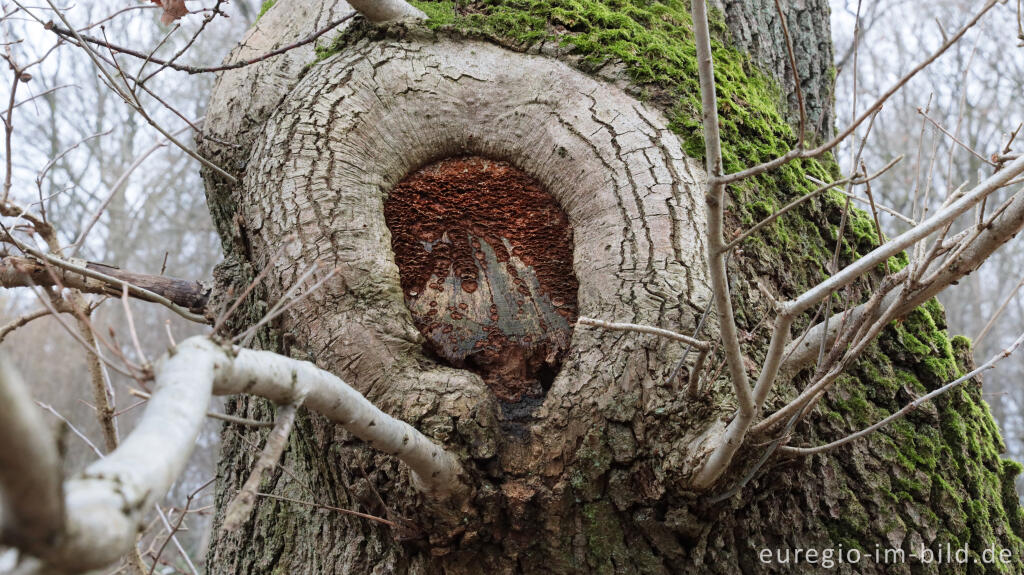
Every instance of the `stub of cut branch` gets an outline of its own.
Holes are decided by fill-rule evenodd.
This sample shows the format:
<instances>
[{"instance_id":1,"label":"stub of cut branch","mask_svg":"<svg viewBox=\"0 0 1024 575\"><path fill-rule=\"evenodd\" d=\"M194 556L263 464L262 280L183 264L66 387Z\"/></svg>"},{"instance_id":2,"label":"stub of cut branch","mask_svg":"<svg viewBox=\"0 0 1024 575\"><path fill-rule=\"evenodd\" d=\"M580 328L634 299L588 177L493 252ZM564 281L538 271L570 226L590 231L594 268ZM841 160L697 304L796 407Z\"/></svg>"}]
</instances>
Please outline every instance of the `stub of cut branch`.
<instances>
[{"instance_id":1,"label":"stub of cut branch","mask_svg":"<svg viewBox=\"0 0 1024 575\"><path fill-rule=\"evenodd\" d=\"M423 12L403 0L350 0L348 4L370 21L377 24L407 19L414 19L419 20L428 18Z\"/></svg>"},{"instance_id":2,"label":"stub of cut branch","mask_svg":"<svg viewBox=\"0 0 1024 575\"><path fill-rule=\"evenodd\" d=\"M29 526L14 509L3 509L8 531L22 536L3 538L40 559L39 573L80 572L108 565L133 548L147 511L163 497L173 482L180 476L193 449L212 395L249 393L286 406L305 396L304 406L322 414L381 451L396 456L411 468L414 485L433 498L455 500L469 494L458 459L408 424L387 415L337 377L308 363L264 351L226 349L202 335L183 341L156 364L154 371L157 386L136 429L110 455L88 466L78 477L63 483L64 517L55 537L27 539ZM44 469L30 457L15 461L10 473L0 473L0 487L6 494L17 485L17 473ZM34 434L7 436L19 444L6 447L46 456L45 450L34 443ZM54 493L37 493L32 505L48 508L61 505L59 490ZM53 465L48 477L59 482L59 468ZM15 422L5 417L0 424L0 432Z\"/></svg>"},{"instance_id":3,"label":"stub of cut branch","mask_svg":"<svg viewBox=\"0 0 1024 575\"><path fill-rule=\"evenodd\" d=\"M198 281L129 272L105 265L91 262L75 263L50 256L46 263L31 257L8 256L0 259L0 287L52 286L57 280L65 287L79 290L80 292L119 296L126 285L132 297L163 305L189 320L201 323L209 323L204 315L211 291L210 286Z\"/></svg>"}]
</instances>

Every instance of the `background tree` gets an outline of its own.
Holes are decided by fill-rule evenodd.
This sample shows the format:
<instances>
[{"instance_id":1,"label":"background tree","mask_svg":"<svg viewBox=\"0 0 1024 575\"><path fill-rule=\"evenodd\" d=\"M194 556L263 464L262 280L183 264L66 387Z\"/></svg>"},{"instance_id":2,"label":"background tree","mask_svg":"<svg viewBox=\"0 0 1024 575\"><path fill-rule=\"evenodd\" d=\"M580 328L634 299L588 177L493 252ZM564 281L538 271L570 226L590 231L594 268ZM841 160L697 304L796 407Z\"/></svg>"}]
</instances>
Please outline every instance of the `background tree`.
<instances>
[{"instance_id":1,"label":"background tree","mask_svg":"<svg viewBox=\"0 0 1024 575\"><path fill-rule=\"evenodd\" d=\"M63 245L81 244L68 252L89 260L110 263L127 270L199 278L209 277L220 254L194 160L148 125L110 91L89 60L67 43L50 52L58 38L43 31L11 2L3 3L3 30L8 41L21 40L7 48L16 61L30 62L48 54L31 72L29 83L20 82L13 116L12 197L25 206L46 197L45 211ZM86 354L75 351L78 343L28 290L4 290L2 316L4 349L15 366L32 377L32 396L54 410L101 452L107 452L97 415ZM139 4L109 20L113 5L87 2L71 12L81 23L104 23L88 29L136 46L158 46L170 56L183 49L202 23L201 15L183 20L173 34L158 22L158 6ZM192 141L187 121L200 122L205 106L202 96L213 87L213 74L171 76L165 72L148 81L152 91L174 107L175 113L157 104L155 117L186 141ZM178 339L207 330L167 310L135 306L134 327L145 356L157 358L168 349L167 324ZM204 431L192 466L162 502L172 521L187 495L212 477L220 428L213 420ZM213 24L218 34L204 34L202 42L193 43L183 57L186 62L201 63L221 60L257 13L243 3L235 8L233 19L218 18ZM129 392L139 384L114 370L107 370L120 437L135 426L141 401ZM123 354L139 361L120 302L99 303L90 319L103 335L116 329ZM176 538L188 549L194 562L201 564L211 514L193 513ZM65 475L72 476L97 457L92 448L73 434L66 439ZM167 535L154 512L152 519L156 521L141 548L157 551ZM200 492L193 510L212 504L212 488ZM189 571L173 546L161 558ZM14 331L8 329L28 317L36 318Z\"/></svg>"},{"instance_id":2,"label":"background tree","mask_svg":"<svg viewBox=\"0 0 1024 575\"><path fill-rule=\"evenodd\" d=\"M908 151L915 157L920 149L923 164L936 166L929 173L932 193L928 194L929 209L934 211L944 198L942 192L977 180L992 155L1024 120L1024 114L1012 95L1020 90L1022 59L1019 49L1005 51L1019 32L1017 18L994 18L985 20L948 54L908 83L879 115L864 155L873 165ZM962 2L934 2L924 11L898 1L862 5L856 86L861 94L877 94L885 89L893 64L907 68L947 32L939 25L971 7ZM951 332L971 336L976 358L989 357L1016 337L1015 328L1021 324L1019 292L1020 248L1014 242L992 256L986 266L939 296L947 308ZM1010 457L1022 460L1020 396L1015 392L1022 365L1018 355L1000 364L986 380L985 398L1002 431ZM833 29L838 51L836 100L839 118L848 118L854 92L852 34L857 2L833 2ZM904 214L921 213L927 181L920 181L915 204L915 162L904 162L894 167L890 176L876 183L874 193L880 202ZM886 212L878 213L883 227L889 235L905 230L910 224ZM999 309L1001 319L988 325ZM956 135L960 143L953 141L944 131ZM848 156L841 153L840 162L845 164Z\"/></svg>"}]
</instances>

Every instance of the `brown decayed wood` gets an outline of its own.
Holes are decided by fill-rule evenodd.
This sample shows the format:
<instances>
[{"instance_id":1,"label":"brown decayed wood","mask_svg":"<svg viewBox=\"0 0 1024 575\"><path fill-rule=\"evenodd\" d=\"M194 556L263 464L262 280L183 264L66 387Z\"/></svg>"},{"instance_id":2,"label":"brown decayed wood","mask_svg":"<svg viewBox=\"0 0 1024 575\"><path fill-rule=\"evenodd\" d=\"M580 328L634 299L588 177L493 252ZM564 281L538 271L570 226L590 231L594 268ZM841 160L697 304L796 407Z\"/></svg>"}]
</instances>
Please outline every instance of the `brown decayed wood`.
<instances>
[{"instance_id":1,"label":"brown decayed wood","mask_svg":"<svg viewBox=\"0 0 1024 575\"><path fill-rule=\"evenodd\" d=\"M461 157L442 160L416 171L394 188L386 202L384 210L407 304L420 331L427 337L427 349L451 364L478 372L500 400L510 403L542 395L546 378L557 371L567 347L577 312L577 282L572 269L572 231L565 213L535 180L510 164L478 157Z\"/></svg>"}]
</instances>

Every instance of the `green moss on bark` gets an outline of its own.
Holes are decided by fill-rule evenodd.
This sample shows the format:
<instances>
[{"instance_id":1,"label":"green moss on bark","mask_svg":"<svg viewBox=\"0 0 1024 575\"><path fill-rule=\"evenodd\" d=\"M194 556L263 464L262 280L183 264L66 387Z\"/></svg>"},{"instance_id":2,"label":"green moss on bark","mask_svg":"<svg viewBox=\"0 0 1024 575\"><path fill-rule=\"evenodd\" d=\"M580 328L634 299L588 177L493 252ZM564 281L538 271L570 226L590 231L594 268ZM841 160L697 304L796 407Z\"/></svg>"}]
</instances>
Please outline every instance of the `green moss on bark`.
<instances>
[{"instance_id":1,"label":"green moss on bark","mask_svg":"<svg viewBox=\"0 0 1024 575\"><path fill-rule=\"evenodd\" d=\"M871 437L839 450L833 459L847 472L836 476L858 479L875 457L884 464L871 478L869 487L850 482L846 487L857 493L861 503L878 509L876 520L853 526L846 516L826 519L829 531L849 544L857 538L863 548L899 534L891 544L909 553L919 551L922 544L934 550L948 543L955 549L967 546L980 563L964 572L1018 573L1024 571L1021 509L1012 483L1022 467L1000 457L1004 448L993 419L981 397L981 381L975 380L884 428ZM969 342L965 337L947 338L943 311L937 300L931 300L885 330L878 342L825 399L823 411L840 413L845 421L819 440L825 442L884 418L916 398L971 370ZM1012 563L980 566L981 552L991 547L1011 550ZM835 417L819 417L819 430L834 426ZM887 510L891 521L900 520L901 529L880 520ZM943 572L925 569L921 573Z\"/></svg>"},{"instance_id":2,"label":"green moss on bark","mask_svg":"<svg viewBox=\"0 0 1024 575\"><path fill-rule=\"evenodd\" d=\"M266 0L262 3L260 11L255 21L259 21L259 20L276 2L276 0Z\"/></svg>"},{"instance_id":3,"label":"green moss on bark","mask_svg":"<svg viewBox=\"0 0 1024 575\"><path fill-rule=\"evenodd\" d=\"M1000 458L1003 446L977 384L923 408L856 446L853 465L868 465L868 457L885 462L885 468L869 472L878 483L849 485L841 518L824 520L833 543L870 550L880 541L913 549L913 542L967 544L977 553L993 544L1013 549L1017 573L1023 568L1022 514L1013 490L1013 480L1021 467ZM637 0L488 0L473 3L414 1L429 17L428 28L493 39L513 48L557 52L585 71L602 73L603 66L623 67L636 93L664 109L687 154L695 158L704 157L696 60L687 1L648 2ZM963 374L970 342L946 336L942 306L934 299L889 327L848 376L841 379L822 407L824 427L842 435L882 419L916 397ZM739 277L769 276L787 297L824 278L837 240L841 267L879 245L879 235L870 214L851 209L842 238L837 238L842 212L849 207L845 196L829 192L776 222L743 246L745 252L732 259ZM783 119L779 89L742 54L729 47L726 26L717 15L712 24L725 170L735 171L783 154L796 143L794 131ZM827 180L837 177L835 162L828 158L794 161L780 169L731 188L730 221L739 228L764 218L787 202L814 189L806 176ZM760 314L744 308L743 289L736 290L742 319ZM907 265L903 253L888 262L893 271ZM595 559L608 559L607 545L590 553ZM579 468L580 488L593 477ZM870 277L854 288L869 293ZM588 468L594 459L582 456L578 464ZM908 534L895 541L893 533Z\"/></svg>"},{"instance_id":4,"label":"green moss on bark","mask_svg":"<svg viewBox=\"0 0 1024 575\"><path fill-rule=\"evenodd\" d=\"M731 509L706 509L664 496L656 461L633 461L630 429L593 429L567 462L565 498L574 515L561 526L575 525L585 542L576 544L568 532L522 552L519 567L538 572L611 572L629 564L635 572L663 572L666 565L692 571L737 572L733 567L754 556L757 543L811 542L820 547L872 550L880 544L916 551L915 544L969 546L977 553L993 545L1012 549L1015 562L1004 572L1024 572L1023 516L1012 483L1021 466L1001 459L1002 442L976 384L922 408L871 437L804 463L784 464L753 480ZM625 75L632 93L664 110L688 155L703 157L699 95L688 2L628 0L485 0L477 2L413 1L430 16L425 28L439 35L488 39L513 49L530 50L560 57L585 71L607 77ZM796 430L796 442L823 443L869 425L968 369L969 341L946 336L942 307L933 300L890 327L824 400L812 424ZM750 238L730 261L743 328L761 337L754 325L765 313L750 303L754 279L770 278L784 296L794 296L825 277L838 239L841 267L877 245L879 237L870 215L851 210L842 239L837 237L846 197L828 192ZM777 86L728 43L728 32L720 16L712 24L726 170L734 171L780 155L795 145L795 134L779 111L783 104ZM837 166L827 156L821 160L801 160L730 189L729 223L736 229L750 225L816 187L804 176L835 179ZM357 26L317 54L321 60L345 48L361 28ZM641 494L629 480L644 470L653 495ZM260 300L242 310L242 326L258 319ZM223 203L222 229L228 229L233 206ZM908 263L902 253L888 262L894 272ZM635 420L633 412L607 417L619 423ZM240 286L253 276L248 268L235 279ZM853 287L869 294L871 277ZM796 391L782 384L777 401ZM265 348L284 347L281 341L267 339ZM607 411L628 409L615 402Z\"/></svg>"},{"instance_id":5,"label":"green moss on bark","mask_svg":"<svg viewBox=\"0 0 1024 575\"><path fill-rule=\"evenodd\" d=\"M487 0L473 3L418 1L412 2L430 16L429 28L488 38L517 49L556 50L569 56L575 65L588 72L597 72L607 66L621 66L640 99L646 98L664 110L687 155L702 160L704 151L697 66L688 1L647 2L642 0ZM795 145L797 136L780 111L784 103L778 86L743 54L728 45L728 32L720 14L712 12L712 29L723 158L726 171L736 171L784 154ZM829 192L788 216L781 218L744 247L755 263L782 261L785 271L776 266L764 266L758 273L782 276L779 283L794 293L826 277L825 266L832 251L823 247L835 241L839 222L825 216L846 201L837 192ZM837 168L829 155L819 160L797 160L771 173L730 187L735 201L728 209L733 225L750 225L817 187L806 176L827 180L836 178ZM860 212L853 214L845 230L841 259L844 264L877 244L877 234L869 216Z\"/></svg>"}]
</instances>

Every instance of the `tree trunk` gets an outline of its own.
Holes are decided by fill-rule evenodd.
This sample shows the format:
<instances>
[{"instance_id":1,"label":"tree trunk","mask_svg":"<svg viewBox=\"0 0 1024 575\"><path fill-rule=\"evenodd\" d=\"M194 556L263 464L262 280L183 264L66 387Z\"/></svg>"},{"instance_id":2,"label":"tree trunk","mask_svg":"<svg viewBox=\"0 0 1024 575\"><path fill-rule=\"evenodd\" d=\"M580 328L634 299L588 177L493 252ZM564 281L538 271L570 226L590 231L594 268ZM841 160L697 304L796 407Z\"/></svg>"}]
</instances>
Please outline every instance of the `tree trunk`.
<instances>
[{"instance_id":1,"label":"tree trunk","mask_svg":"<svg viewBox=\"0 0 1024 575\"><path fill-rule=\"evenodd\" d=\"M236 333L255 323L298 282L308 289L329 269L335 275L259 331L254 345L312 361L345 379L385 411L412 424L461 457L475 492L460 507L426 500L410 485L409 473L395 461L315 416L300 416L282 466L260 490L280 496L379 515L397 523L397 527L278 499L261 499L248 523L236 533L213 536L209 573L715 573L812 571L824 564L782 564L774 550L815 549L849 573L939 573L952 566L914 563L908 556L926 548L1011 549L1010 572L1024 569L1021 514L1013 488L1017 465L1001 460L1002 442L975 385L875 434L833 452L801 459L761 458L764 447L748 448L714 490L697 493L686 486L735 408L717 359L712 361L699 399L687 399L669 377L680 358L692 370L696 356L675 341L572 324L576 315L640 323L693 333L710 299L703 245L704 221L695 78L687 5L668 4L576 3L417 4L432 20L375 27L357 20L331 45L304 49L221 76L205 123L204 153L239 176L238 185L205 173L210 204L226 253L217 274L220 302L230 302L266 267L268 272L228 324ZM965 368L967 344L946 338L941 307L929 304L892 328L793 435L792 444L818 444L864 427ZM438 214L387 208L412 173L438 162L470 156L466 162L519 170L563 211L567 234L542 236L534 253L519 244L521 229L493 219L465 220L442 237L432 235ZM772 86L786 57L777 22L753 35L751 13L738 3L726 3L717 43L724 137L742 156L752 144L769 156L794 135L784 118L795 119ZM762 355L768 329L757 323L770 309L756 284L790 295L820 277L834 245L841 204L826 197L765 232L729 264L750 359ZM349 11L341 2L289 0L269 9L230 58L250 58L303 37ZM799 65L818 134L829 130L831 113L827 3L786 1L797 46L817 46L814 74ZM218 509L241 487L256 457L261 431L227 425L218 480ZM733 191L730 225L746 225L805 189L786 173ZM407 249L422 240L421 259L462 249L480 262L444 276L444 261L421 283L411 283L395 237ZM876 239L867 223L842 237L846 262ZM229 407L249 417L273 417L263 401L239 400ZM575 275L575 303L556 296L550 282ZM886 548L905 550L904 564L879 565L872 554ZM768 410L799 390L801 376L782 383ZM483 206L488 218L525 217L530 210ZM556 237L571 242L571 264L558 268ZM981 563L951 567L966 572L998 572ZM429 302L442 304L439 322L431 323ZM766 76L744 57L743 49L769 69ZM521 198L517 188L496 197L496 202ZM710 318L701 336L713 340L717 330ZM808 162L803 169L825 173L832 167ZM477 360L477 348L501 351ZM510 393L509 377L524 385Z\"/></svg>"}]
</instances>

